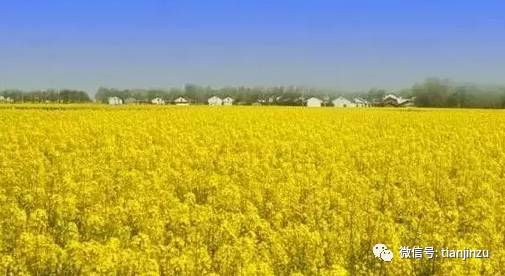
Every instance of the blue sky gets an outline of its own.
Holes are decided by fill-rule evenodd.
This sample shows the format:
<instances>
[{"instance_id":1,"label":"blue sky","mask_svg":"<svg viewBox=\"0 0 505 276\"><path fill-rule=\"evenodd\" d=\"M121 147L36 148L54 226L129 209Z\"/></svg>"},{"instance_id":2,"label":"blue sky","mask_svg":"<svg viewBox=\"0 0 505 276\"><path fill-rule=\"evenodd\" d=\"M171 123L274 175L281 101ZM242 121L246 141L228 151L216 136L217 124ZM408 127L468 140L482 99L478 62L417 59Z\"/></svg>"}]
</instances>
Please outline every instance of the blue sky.
<instances>
[{"instance_id":1,"label":"blue sky","mask_svg":"<svg viewBox=\"0 0 505 276\"><path fill-rule=\"evenodd\" d=\"M450 78L455 81L485 84L505 84L505 3L501 1L324 1L320 0L260 1L214 1L96 0L52 1L48 0L0 1L0 89L11 88L31 89L40 88L77 88L94 92L98 86L125 88L181 86L186 83L216 86L231 85L302 85L332 87L349 90L367 90L373 87L393 89L407 87L428 77Z\"/></svg>"}]
</instances>

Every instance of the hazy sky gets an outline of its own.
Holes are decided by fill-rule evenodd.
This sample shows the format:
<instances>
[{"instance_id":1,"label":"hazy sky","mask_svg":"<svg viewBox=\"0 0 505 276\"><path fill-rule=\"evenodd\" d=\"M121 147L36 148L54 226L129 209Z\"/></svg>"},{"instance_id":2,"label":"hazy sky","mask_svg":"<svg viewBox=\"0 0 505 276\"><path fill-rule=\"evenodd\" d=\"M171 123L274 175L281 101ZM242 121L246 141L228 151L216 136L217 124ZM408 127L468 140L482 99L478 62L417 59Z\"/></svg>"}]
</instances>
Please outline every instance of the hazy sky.
<instances>
[{"instance_id":1,"label":"hazy sky","mask_svg":"<svg viewBox=\"0 0 505 276\"><path fill-rule=\"evenodd\" d=\"M211 1L95 0L52 1L48 0L1 0L0 5L0 88L78 88L93 92L100 86L124 88L129 87L163 87L180 86L189 82L204 85L304 85L334 87L353 90L380 87L393 89L407 87L428 77L436 76L457 81L490 84L505 84L505 1L446 1L442 0L424 1L333 1L311 0L229 1L215 0Z\"/></svg>"}]
</instances>

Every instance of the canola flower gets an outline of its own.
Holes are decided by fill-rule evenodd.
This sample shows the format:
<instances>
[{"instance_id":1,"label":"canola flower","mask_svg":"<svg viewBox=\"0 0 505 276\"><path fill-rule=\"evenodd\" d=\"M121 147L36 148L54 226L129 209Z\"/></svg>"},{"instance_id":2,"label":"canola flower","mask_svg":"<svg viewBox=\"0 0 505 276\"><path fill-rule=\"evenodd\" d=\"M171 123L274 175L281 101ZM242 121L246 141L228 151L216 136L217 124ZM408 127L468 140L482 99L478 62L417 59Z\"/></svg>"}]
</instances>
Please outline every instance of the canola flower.
<instances>
[{"instance_id":1,"label":"canola flower","mask_svg":"<svg viewBox=\"0 0 505 276\"><path fill-rule=\"evenodd\" d=\"M242 107L220 108L196 107L124 107L78 106L62 107L10 106L0 110L0 275L325 275L380 274L403 275L433 274L442 275L505 274L505 115L502 111L414 109L309 109L297 107ZM387 264L375 259L370 249L377 242L386 243L394 252L403 245L490 249L491 257L486 259L449 260L402 260L397 257Z\"/></svg>"}]
</instances>

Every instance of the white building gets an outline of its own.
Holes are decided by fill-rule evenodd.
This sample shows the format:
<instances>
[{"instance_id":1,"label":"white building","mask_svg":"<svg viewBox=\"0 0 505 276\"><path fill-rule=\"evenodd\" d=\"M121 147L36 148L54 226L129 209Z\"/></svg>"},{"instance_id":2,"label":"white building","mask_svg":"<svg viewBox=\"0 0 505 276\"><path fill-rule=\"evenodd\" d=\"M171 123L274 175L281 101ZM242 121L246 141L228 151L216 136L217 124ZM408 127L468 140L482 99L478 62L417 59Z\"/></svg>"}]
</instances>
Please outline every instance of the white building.
<instances>
[{"instance_id":1,"label":"white building","mask_svg":"<svg viewBox=\"0 0 505 276\"><path fill-rule=\"evenodd\" d=\"M151 100L152 105L153 104L158 105L164 105L165 103L165 102L162 98L158 97L157 97Z\"/></svg>"},{"instance_id":2,"label":"white building","mask_svg":"<svg viewBox=\"0 0 505 276\"><path fill-rule=\"evenodd\" d=\"M228 106L233 105L234 99L230 97L227 97L223 99L223 105Z\"/></svg>"},{"instance_id":3,"label":"white building","mask_svg":"<svg viewBox=\"0 0 505 276\"><path fill-rule=\"evenodd\" d=\"M397 96L393 94L387 94L383 99L383 103L384 105L401 106L413 106L413 99L408 99L400 97L402 96Z\"/></svg>"},{"instance_id":4,"label":"white building","mask_svg":"<svg viewBox=\"0 0 505 276\"><path fill-rule=\"evenodd\" d=\"M354 98L353 102L355 107L365 107L369 106L368 100L367 102L365 99L359 98Z\"/></svg>"},{"instance_id":5,"label":"white building","mask_svg":"<svg viewBox=\"0 0 505 276\"><path fill-rule=\"evenodd\" d=\"M219 106L223 104L223 100L220 98L216 96L213 96L209 98L208 101L209 106Z\"/></svg>"},{"instance_id":6,"label":"white building","mask_svg":"<svg viewBox=\"0 0 505 276\"><path fill-rule=\"evenodd\" d=\"M398 99L399 97L393 94L389 94L385 96L384 95L383 101L387 101L390 100L396 102L398 102Z\"/></svg>"},{"instance_id":7,"label":"white building","mask_svg":"<svg viewBox=\"0 0 505 276\"><path fill-rule=\"evenodd\" d=\"M121 98L117 97L109 97L108 100L108 104L111 105L119 105L123 104L123 100Z\"/></svg>"},{"instance_id":8,"label":"white building","mask_svg":"<svg viewBox=\"0 0 505 276\"><path fill-rule=\"evenodd\" d=\"M4 96L0 96L0 102L2 102L6 101L5 97Z\"/></svg>"},{"instance_id":9,"label":"white building","mask_svg":"<svg viewBox=\"0 0 505 276\"><path fill-rule=\"evenodd\" d=\"M353 107L354 105L353 103L345 98L340 96L332 101L333 106L336 107Z\"/></svg>"},{"instance_id":10,"label":"white building","mask_svg":"<svg viewBox=\"0 0 505 276\"><path fill-rule=\"evenodd\" d=\"M314 97L312 97L307 100L306 105L308 107L321 107L323 101L321 99Z\"/></svg>"},{"instance_id":11,"label":"white building","mask_svg":"<svg viewBox=\"0 0 505 276\"><path fill-rule=\"evenodd\" d=\"M174 103L179 106L182 106L189 105L189 101L183 97L178 97L178 98L174 100Z\"/></svg>"}]
</instances>

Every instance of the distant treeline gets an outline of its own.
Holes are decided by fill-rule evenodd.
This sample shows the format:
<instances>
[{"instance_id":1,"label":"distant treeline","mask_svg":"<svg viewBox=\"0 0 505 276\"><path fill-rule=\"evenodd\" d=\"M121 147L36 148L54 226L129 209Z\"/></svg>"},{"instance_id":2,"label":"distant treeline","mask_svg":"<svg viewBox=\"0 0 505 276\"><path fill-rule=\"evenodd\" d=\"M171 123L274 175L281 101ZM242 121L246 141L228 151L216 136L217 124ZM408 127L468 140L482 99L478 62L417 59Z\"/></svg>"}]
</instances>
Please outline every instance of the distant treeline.
<instances>
[{"instance_id":1,"label":"distant treeline","mask_svg":"<svg viewBox=\"0 0 505 276\"><path fill-rule=\"evenodd\" d=\"M3 96L4 99L10 99L14 102L19 103L44 103L48 102L55 103L82 103L91 102L89 95L83 91L67 89L58 90L54 89L42 90L26 91L12 89L0 91L0 96Z\"/></svg>"},{"instance_id":2,"label":"distant treeline","mask_svg":"<svg viewBox=\"0 0 505 276\"><path fill-rule=\"evenodd\" d=\"M424 83L414 85L408 92L410 95L415 96L415 105L421 107L454 107L477 108L505 108L505 87L487 87L472 85L456 85L447 80L433 79L427 79Z\"/></svg>"},{"instance_id":3,"label":"distant treeline","mask_svg":"<svg viewBox=\"0 0 505 276\"><path fill-rule=\"evenodd\" d=\"M305 99L313 96L318 97L328 104L333 99L339 96L343 96L349 99L360 97L372 103L380 103L386 94L393 94L406 98L413 98L416 106L423 107L460 107L483 108L505 108L505 87L489 87L473 85L458 85L447 80L435 79L428 79L423 82L415 85L411 88L398 91L393 91L382 89L372 89L366 92L346 92L334 90L292 86L260 87L231 87L215 88L188 84L181 88L153 89L119 89L100 87L95 95L96 102L107 103L108 98L115 96L125 101L129 99L138 102L148 102L154 98L159 97L169 102L180 96L184 96L193 103L200 104L206 104L208 98L215 95L221 97L233 97L236 104L242 104L246 105L260 102L264 104L281 105L302 105ZM84 91L65 89L63 90L44 90L32 91L10 90L0 91L0 96L8 97L15 102L30 102L41 103L45 102L76 103L91 102L90 97Z\"/></svg>"}]
</instances>

